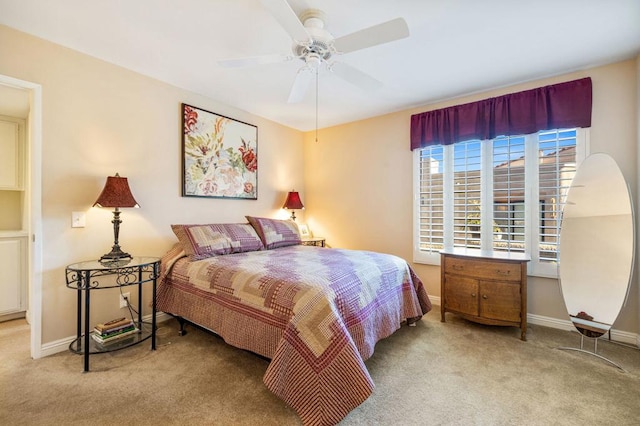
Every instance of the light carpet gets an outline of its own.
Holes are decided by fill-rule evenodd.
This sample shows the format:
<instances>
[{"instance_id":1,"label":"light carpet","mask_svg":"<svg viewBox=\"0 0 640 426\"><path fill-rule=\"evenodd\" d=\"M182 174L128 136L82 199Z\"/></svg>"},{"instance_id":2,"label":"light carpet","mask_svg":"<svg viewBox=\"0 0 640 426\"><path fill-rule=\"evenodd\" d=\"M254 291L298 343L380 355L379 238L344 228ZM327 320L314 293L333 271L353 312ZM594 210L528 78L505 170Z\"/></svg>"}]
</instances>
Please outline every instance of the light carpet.
<instances>
[{"instance_id":1,"label":"light carpet","mask_svg":"<svg viewBox=\"0 0 640 426\"><path fill-rule=\"evenodd\" d=\"M344 419L341 425L640 425L640 350L606 342L599 343L599 353L617 362L625 368L623 372L595 357L576 352L558 350L560 346L578 347L580 338L577 333L530 325L527 342L521 342L518 328L482 326L447 314L447 323L441 323L437 307L414 327L404 326L393 335L377 344L375 354L365 363L377 387L373 395ZM122 351L90 356L90 373L82 373L82 356L66 352L36 360L29 358L29 328L23 319L0 323L0 425L301 425L295 413L266 389L261 380L269 362L253 354L229 346L220 338L193 327L186 336L177 336L178 325L174 319L159 325L157 351L150 351L149 341Z\"/></svg>"}]
</instances>

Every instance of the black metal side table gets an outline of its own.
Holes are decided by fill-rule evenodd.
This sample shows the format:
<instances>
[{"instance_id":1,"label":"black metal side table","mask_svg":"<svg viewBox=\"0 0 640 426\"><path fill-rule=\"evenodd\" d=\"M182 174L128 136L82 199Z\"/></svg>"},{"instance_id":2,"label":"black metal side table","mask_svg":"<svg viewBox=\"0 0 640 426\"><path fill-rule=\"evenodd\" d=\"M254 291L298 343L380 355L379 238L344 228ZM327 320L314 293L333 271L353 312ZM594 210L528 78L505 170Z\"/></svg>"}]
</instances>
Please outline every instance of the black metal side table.
<instances>
[{"instance_id":1,"label":"black metal side table","mask_svg":"<svg viewBox=\"0 0 640 426\"><path fill-rule=\"evenodd\" d=\"M300 241L302 245L311 246L325 247L325 238L315 237L311 237L313 238L304 238Z\"/></svg>"},{"instance_id":2,"label":"black metal side table","mask_svg":"<svg viewBox=\"0 0 640 426\"><path fill-rule=\"evenodd\" d=\"M154 257L132 257L134 258L102 263L97 260L80 262L66 266L66 286L77 291L77 338L68 346L71 352L84 355L84 372L89 372L89 356L93 354L109 352L132 346L151 338L151 350L156 350L156 290L160 267L160 258ZM139 331L124 339L104 345L97 342L91 337L90 315L91 291L109 288L114 288L138 285L138 317L134 322ZM151 323L142 320L142 285L151 282L153 287L152 300L152 314ZM84 322L83 319L83 304L84 306Z\"/></svg>"}]
</instances>

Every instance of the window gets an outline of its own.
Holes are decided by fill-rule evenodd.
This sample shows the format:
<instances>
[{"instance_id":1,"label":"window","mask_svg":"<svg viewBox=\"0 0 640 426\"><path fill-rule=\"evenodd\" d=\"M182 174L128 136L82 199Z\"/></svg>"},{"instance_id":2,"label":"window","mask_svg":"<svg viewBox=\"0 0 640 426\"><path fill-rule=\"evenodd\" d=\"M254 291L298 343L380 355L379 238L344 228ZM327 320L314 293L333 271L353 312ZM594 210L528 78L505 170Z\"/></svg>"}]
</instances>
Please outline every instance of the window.
<instances>
[{"instance_id":1,"label":"window","mask_svg":"<svg viewBox=\"0 0 640 426\"><path fill-rule=\"evenodd\" d=\"M525 253L531 257L529 274L556 277L561 214L566 195L578 163L585 157L587 141L587 129L564 129L538 132L537 134L501 137L486 141L473 140L447 145L435 145L415 150L415 179L414 262L439 264L439 251L446 247L467 247L509 252Z\"/></svg>"}]
</instances>

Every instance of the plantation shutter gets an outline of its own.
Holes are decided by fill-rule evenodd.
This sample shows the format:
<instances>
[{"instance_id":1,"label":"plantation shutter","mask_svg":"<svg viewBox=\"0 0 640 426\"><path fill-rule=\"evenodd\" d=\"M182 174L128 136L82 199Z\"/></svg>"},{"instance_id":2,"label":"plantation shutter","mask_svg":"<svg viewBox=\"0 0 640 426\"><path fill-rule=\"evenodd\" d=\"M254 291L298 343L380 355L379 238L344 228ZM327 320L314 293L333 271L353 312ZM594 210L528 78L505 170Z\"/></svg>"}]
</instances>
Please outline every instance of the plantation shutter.
<instances>
[{"instance_id":1,"label":"plantation shutter","mask_svg":"<svg viewBox=\"0 0 640 426\"><path fill-rule=\"evenodd\" d=\"M525 170L525 136L503 137L494 139L492 148L493 194L493 224L492 237L494 250L525 253L525 197L526 193Z\"/></svg>"},{"instance_id":2,"label":"plantation shutter","mask_svg":"<svg viewBox=\"0 0 640 426\"><path fill-rule=\"evenodd\" d=\"M444 245L444 207L443 168L444 164L443 151L443 145L429 147L421 151L419 169L420 176L419 183L419 199L420 199L418 232L419 236L419 249L428 252L436 253L443 249Z\"/></svg>"},{"instance_id":3,"label":"plantation shutter","mask_svg":"<svg viewBox=\"0 0 640 426\"><path fill-rule=\"evenodd\" d=\"M454 181L453 186L453 218L454 222L453 233L453 247L480 247L481 235L481 211L482 207L481 196L481 141L468 141L455 144L453 150Z\"/></svg>"}]
</instances>

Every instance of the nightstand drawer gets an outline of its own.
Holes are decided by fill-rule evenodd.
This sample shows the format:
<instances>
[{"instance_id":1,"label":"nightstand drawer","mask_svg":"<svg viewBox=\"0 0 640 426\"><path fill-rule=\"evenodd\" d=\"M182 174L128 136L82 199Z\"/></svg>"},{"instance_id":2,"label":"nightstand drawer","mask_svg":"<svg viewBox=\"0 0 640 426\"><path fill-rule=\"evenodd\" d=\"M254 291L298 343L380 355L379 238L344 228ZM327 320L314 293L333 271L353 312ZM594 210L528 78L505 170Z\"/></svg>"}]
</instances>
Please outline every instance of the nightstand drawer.
<instances>
[{"instance_id":1,"label":"nightstand drawer","mask_svg":"<svg viewBox=\"0 0 640 426\"><path fill-rule=\"evenodd\" d=\"M496 279L508 281L521 281L522 268L520 263L504 262L489 260L468 259L452 257L444 257L444 272L450 274L456 274L474 277L480 279Z\"/></svg>"}]
</instances>

